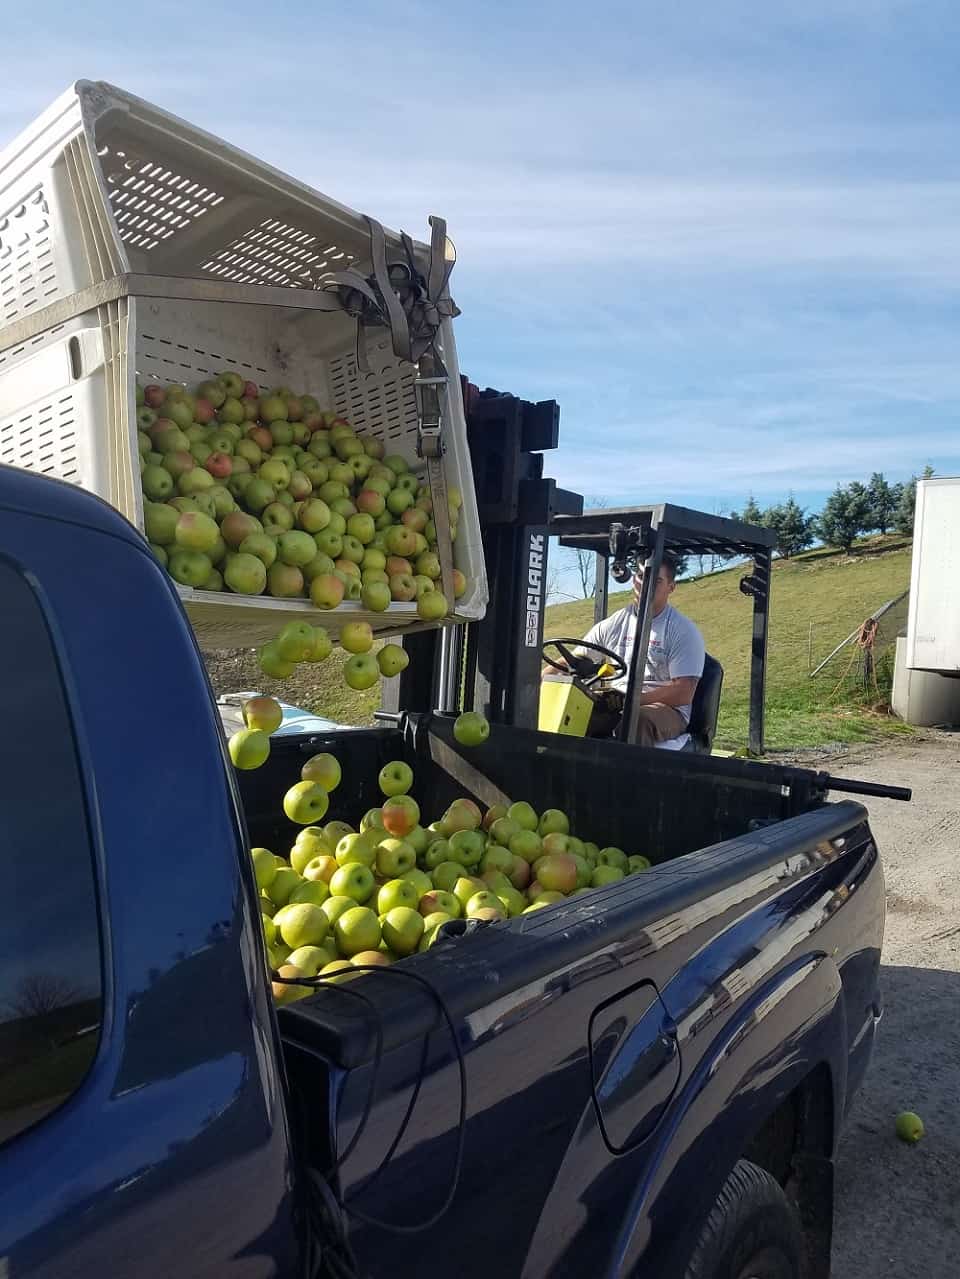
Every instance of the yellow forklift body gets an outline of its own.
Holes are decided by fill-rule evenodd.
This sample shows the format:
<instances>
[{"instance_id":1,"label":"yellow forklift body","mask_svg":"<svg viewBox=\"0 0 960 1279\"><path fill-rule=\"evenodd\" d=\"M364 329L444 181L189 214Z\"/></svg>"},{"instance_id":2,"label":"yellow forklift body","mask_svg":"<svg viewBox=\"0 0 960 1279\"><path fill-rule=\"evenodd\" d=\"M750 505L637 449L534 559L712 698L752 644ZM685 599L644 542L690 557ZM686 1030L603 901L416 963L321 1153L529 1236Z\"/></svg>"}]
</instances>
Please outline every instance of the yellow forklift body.
<instances>
[{"instance_id":1,"label":"yellow forklift body","mask_svg":"<svg viewBox=\"0 0 960 1279\"><path fill-rule=\"evenodd\" d=\"M542 678L539 708L538 730L580 737L586 737L594 707L594 700L579 687L573 675L547 674Z\"/></svg>"}]
</instances>

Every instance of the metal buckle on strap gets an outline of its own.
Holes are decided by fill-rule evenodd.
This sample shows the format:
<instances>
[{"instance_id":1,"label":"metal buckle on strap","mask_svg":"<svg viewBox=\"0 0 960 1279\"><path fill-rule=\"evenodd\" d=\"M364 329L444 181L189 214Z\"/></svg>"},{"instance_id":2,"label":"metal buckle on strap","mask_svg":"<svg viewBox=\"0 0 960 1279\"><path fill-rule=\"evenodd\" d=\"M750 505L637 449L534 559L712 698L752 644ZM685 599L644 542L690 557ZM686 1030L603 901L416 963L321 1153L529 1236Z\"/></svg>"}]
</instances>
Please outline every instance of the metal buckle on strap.
<instances>
[{"instance_id":1,"label":"metal buckle on strap","mask_svg":"<svg viewBox=\"0 0 960 1279\"><path fill-rule=\"evenodd\" d=\"M449 380L447 376L416 378L414 384L418 410L418 427L417 448L418 456L426 458L438 458L444 454L444 443L442 433L441 388L446 388Z\"/></svg>"}]
</instances>

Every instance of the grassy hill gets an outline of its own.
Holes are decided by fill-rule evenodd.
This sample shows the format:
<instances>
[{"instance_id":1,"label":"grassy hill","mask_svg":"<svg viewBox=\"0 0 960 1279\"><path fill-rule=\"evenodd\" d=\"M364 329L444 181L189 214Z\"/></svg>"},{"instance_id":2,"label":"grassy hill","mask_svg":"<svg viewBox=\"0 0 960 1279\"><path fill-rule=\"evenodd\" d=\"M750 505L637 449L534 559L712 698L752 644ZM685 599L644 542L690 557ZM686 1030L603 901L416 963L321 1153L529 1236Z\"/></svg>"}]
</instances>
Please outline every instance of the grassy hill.
<instances>
[{"instance_id":1,"label":"grassy hill","mask_svg":"<svg viewBox=\"0 0 960 1279\"><path fill-rule=\"evenodd\" d=\"M863 543L850 556L823 549L775 564L771 602L766 725L767 745L772 749L864 740L886 733L907 731L901 723L862 704L847 692L832 694L848 659L841 656L816 680L809 679L808 650L812 621L814 665L873 611L908 588L910 570L910 545L892 536ZM734 569L679 584L672 601L701 627L709 650L726 670L717 745L733 750L746 744L752 602L737 589L743 569ZM257 688L345 723L369 724L379 703L378 692L354 693L342 683L338 653L320 666L301 665L288 681L267 680L259 671L253 652L242 651L204 655L217 693ZM593 604L592 600L552 606L547 610L546 636L582 636L592 624ZM611 611L626 604L629 592L611 596Z\"/></svg>"},{"instance_id":2,"label":"grassy hill","mask_svg":"<svg viewBox=\"0 0 960 1279\"><path fill-rule=\"evenodd\" d=\"M812 621L814 666L882 604L903 592L909 585L911 548L902 538L886 537L863 542L850 556L822 548L774 565L771 599L766 700L766 743L771 749L865 740L884 733L906 731L901 722L871 710L844 691L834 698L833 692L850 657L840 655L815 681L809 678L810 625ZM738 591L742 567L679 583L671 602L700 626L709 652L718 659L726 671L716 745L732 749L745 746L747 733L749 664L753 602ZM555 606L547 611L546 636L583 635L593 622L593 600ZM610 612L627 604L629 592L611 596Z\"/></svg>"}]
</instances>

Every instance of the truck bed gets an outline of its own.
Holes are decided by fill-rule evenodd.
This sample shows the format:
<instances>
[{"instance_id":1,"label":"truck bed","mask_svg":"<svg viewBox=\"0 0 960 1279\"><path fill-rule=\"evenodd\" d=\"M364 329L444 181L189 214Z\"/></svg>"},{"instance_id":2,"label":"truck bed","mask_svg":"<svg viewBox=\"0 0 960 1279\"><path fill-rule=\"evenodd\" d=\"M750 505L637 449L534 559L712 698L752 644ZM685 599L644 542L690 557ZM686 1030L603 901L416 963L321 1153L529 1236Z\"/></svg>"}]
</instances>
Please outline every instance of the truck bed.
<instances>
[{"instance_id":1,"label":"truck bed","mask_svg":"<svg viewBox=\"0 0 960 1279\"><path fill-rule=\"evenodd\" d=\"M345 769L330 815L355 820L378 800L375 777L386 760L404 757L415 769L414 793L431 818L462 794L484 805L522 798L568 812L574 832L650 857L653 870L504 924L460 925L461 934L354 986L369 1003L331 987L278 1012L291 1084L312 1164L323 1170L351 1142L368 1103L371 1114L339 1177L342 1200L355 1211L402 1228L428 1218L441 1206L455 1172L459 1126L458 1054L439 1010L452 1017L466 1075L464 1154L451 1208L430 1228L429 1249L468 1276L489 1272L491 1224L497 1222L496 1264L503 1275L612 1275L635 1254L664 1267L642 1273L673 1275L690 1240L663 1211L708 1210L747 1133L822 1067L823 1155L869 1053L877 1011L875 991L882 931L882 880L864 809L856 802L826 803L816 774L772 765L681 755L493 727L487 743L470 751L456 746L448 718L409 716L394 727L277 744L267 766L240 779L252 840L283 852L296 833L274 807L307 753L332 748ZM389 1254L392 1275L422 1275L424 1240L377 1227L346 1214L361 1262L373 1269ZM809 1023L823 1060L788 1061L764 1079L763 1059L782 1053L784 1027ZM364 1186L398 1135L418 1079L421 1086L404 1135L373 1182ZM639 1216L644 1236L618 1237L615 1224ZM840 1044L852 1050L850 1073L830 1070ZM656 1203L656 1216L644 1219L644 1203Z\"/></svg>"}]
</instances>

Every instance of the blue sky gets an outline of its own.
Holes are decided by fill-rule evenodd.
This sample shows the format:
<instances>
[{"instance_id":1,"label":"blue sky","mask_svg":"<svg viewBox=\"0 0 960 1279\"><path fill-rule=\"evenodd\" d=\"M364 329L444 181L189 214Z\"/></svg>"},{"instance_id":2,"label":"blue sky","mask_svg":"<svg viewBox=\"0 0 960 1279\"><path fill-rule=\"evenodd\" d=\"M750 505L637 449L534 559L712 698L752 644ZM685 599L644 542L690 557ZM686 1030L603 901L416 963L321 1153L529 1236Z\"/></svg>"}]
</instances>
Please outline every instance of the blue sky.
<instances>
[{"instance_id":1,"label":"blue sky","mask_svg":"<svg viewBox=\"0 0 960 1279\"><path fill-rule=\"evenodd\" d=\"M166 4L141 13L93 0L81 7L50 1L7 11L0 135L9 139L74 78L106 78L197 123L352 205L422 235L429 212L445 214L460 256L453 280L461 364L475 382L562 404L562 449L548 459L548 471L569 487L618 502L672 499L714 510L741 503L751 489L762 503L792 493L814 507L834 484L881 470L898 480L930 463L941 473L959 472L960 160L957 149L959 18L944 0L815 0L594 3L457 3Z\"/></svg>"}]
</instances>

